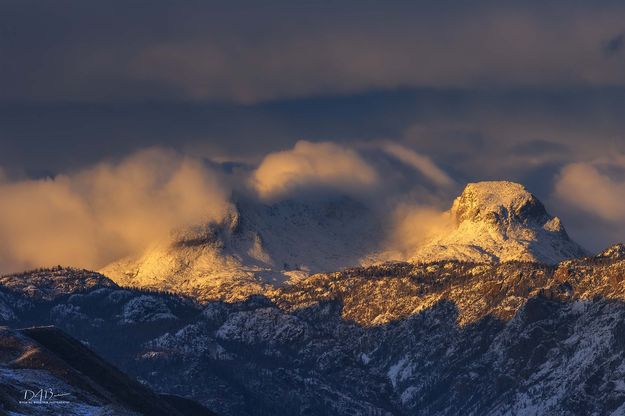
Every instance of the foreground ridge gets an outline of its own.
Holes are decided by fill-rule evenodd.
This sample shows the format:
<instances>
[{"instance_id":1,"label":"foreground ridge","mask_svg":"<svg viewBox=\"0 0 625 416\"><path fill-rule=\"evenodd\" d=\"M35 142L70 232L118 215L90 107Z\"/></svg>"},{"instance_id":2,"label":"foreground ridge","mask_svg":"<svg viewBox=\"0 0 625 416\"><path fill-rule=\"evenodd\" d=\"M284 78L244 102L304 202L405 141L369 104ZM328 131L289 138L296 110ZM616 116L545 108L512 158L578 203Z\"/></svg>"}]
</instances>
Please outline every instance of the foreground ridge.
<instances>
[{"instance_id":1,"label":"foreground ridge","mask_svg":"<svg viewBox=\"0 0 625 416\"><path fill-rule=\"evenodd\" d=\"M170 416L195 415L210 416L214 414L196 403L185 399L160 396L111 365L78 341L52 326L14 330L0 326L0 409L11 411L16 415L84 415L111 414L129 416L143 415L158 416Z\"/></svg>"}]
</instances>

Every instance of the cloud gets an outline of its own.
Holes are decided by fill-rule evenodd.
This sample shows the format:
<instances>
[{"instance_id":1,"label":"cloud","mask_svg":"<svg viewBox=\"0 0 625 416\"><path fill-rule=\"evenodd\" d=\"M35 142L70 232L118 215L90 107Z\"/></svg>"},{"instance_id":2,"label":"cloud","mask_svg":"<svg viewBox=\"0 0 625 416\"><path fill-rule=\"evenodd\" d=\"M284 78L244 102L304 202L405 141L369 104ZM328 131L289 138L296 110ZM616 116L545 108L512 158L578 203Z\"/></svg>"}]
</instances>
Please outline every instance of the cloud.
<instances>
[{"instance_id":1,"label":"cloud","mask_svg":"<svg viewBox=\"0 0 625 416\"><path fill-rule=\"evenodd\" d=\"M377 172L355 151L335 143L328 142L314 143L302 140L296 143L294 149L272 153L266 156L253 174L252 183L261 198L270 199L282 196L303 188L317 187L339 190L346 192L358 192L378 184L379 180Z\"/></svg>"},{"instance_id":2,"label":"cloud","mask_svg":"<svg viewBox=\"0 0 625 416\"><path fill-rule=\"evenodd\" d=\"M556 180L554 190L554 198L567 215L573 219L573 229L577 229L580 235L591 244L593 249L598 250L610 243L625 241L625 206L623 202L625 198L625 156L614 156L607 159L599 159L589 162L570 163L563 168Z\"/></svg>"},{"instance_id":3,"label":"cloud","mask_svg":"<svg viewBox=\"0 0 625 416\"><path fill-rule=\"evenodd\" d=\"M259 200L265 203L286 197L305 198L325 197L327 191L350 195L367 205L378 221L387 225L385 241L380 241L387 251L388 258L401 259L408 258L420 243L445 224L445 214L437 208L451 191L453 180L427 157L398 145L350 147L331 142L315 143L300 139L292 149L267 154L253 170L248 164L232 169L229 163L213 164L159 148L153 148L137 152L115 162L101 162L81 170L42 179L13 179L0 175L0 239L6 243L0 246L0 273L61 264L96 269L122 257L139 253L152 244L170 235L172 230L199 223L220 220L231 209L230 190L243 191L252 186Z\"/></svg>"},{"instance_id":4,"label":"cloud","mask_svg":"<svg viewBox=\"0 0 625 416\"><path fill-rule=\"evenodd\" d=\"M625 206L623 202L625 195L625 178L614 178L607 174L601 172L599 165L592 163L573 163L564 167L556 183L555 190L558 197L571 204L590 213L595 214L605 220L625 224ZM610 164L625 169L625 159L616 159Z\"/></svg>"},{"instance_id":5,"label":"cloud","mask_svg":"<svg viewBox=\"0 0 625 416\"><path fill-rule=\"evenodd\" d=\"M103 163L75 173L57 176L52 179L7 181L0 183L0 238L4 242L0 248L0 270L5 271L60 264L92 268L98 268L115 259L140 251L150 244L166 236L173 229L194 223L218 219L225 214L229 206L227 190L221 185L216 174L197 160L159 149L150 149L132 155L117 163Z\"/></svg>"},{"instance_id":6,"label":"cloud","mask_svg":"<svg viewBox=\"0 0 625 416\"><path fill-rule=\"evenodd\" d=\"M400 144L388 142L354 145L350 147L330 142L314 143L301 140L290 150L271 153L264 158L252 176L252 183L261 199L270 200L287 196L294 197L316 195L319 189L330 189L355 196L366 204L384 226L384 233L380 242L381 254L380 260L404 260L410 258L418 247L434 235L451 226L450 217L446 210L456 190L455 181L428 157Z\"/></svg>"},{"instance_id":7,"label":"cloud","mask_svg":"<svg viewBox=\"0 0 625 416\"><path fill-rule=\"evenodd\" d=\"M384 245L386 251L385 255L388 259L403 260L410 259L415 253L417 249L431 238L440 233L451 229L453 222L451 216L448 211L445 211L433 206L419 204L401 203L394 210L392 215L390 233Z\"/></svg>"},{"instance_id":8,"label":"cloud","mask_svg":"<svg viewBox=\"0 0 625 416\"><path fill-rule=\"evenodd\" d=\"M454 180L435 164L431 159L426 156L422 155L407 147L397 143L388 142L382 145L382 149L402 162L412 167L430 180L438 186L447 187L454 186Z\"/></svg>"}]
</instances>

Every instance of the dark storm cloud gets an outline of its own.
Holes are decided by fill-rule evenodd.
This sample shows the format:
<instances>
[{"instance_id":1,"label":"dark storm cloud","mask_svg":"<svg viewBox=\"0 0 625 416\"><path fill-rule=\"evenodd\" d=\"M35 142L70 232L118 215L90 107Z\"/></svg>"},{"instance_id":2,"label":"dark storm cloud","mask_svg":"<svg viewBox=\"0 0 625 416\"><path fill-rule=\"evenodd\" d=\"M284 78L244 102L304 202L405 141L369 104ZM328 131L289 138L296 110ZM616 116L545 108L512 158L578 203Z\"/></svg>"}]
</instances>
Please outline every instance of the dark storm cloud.
<instances>
[{"instance_id":1,"label":"dark storm cloud","mask_svg":"<svg viewBox=\"0 0 625 416\"><path fill-rule=\"evenodd\" d=\"M8 0L0 5L0 50L3 60L0 70L0 98L4 100L41 100L100 101L160 99L192 99L246 102L402 87L446 87L556 85L584 84L597 85L625 84L625 61L604 59L598 45L622 31L625 7L615 2L501 2L483 1L467 3L445 1L397 2L352 1L334 2L274 2L126 1L113 0L105 2Z\"/></svg>"},{"instance_id":2,"label":"dark storm cloud","mask_svg":"<svg viewBox=\"0 0 625 416\"><path fill-rule=\"evenodd\" d=\"M412 122L415 111L415 92L397 91L360 94L353 96L316 98L246 105L167 101L147 103L40 103L0 105L0 166L10 167L12 171L22 169L29 173L42 168L56 172L93 163L104 157L117 157L147 146L157 145L185 150L213 157L227 157L235 160L257 158L269 151L290 147L299 138L340 141L370 139L382 137L397 137Z\"/></svg>"},{"instance_id":3,"label":"dark storm cloud","mask_svg":"<svg viewBox=\"0 0 625 416\"><path fill-rule=\"evenodd\" d=\"M349 142L388 139L404 142L431 156L465 179L494 178L532 167L525 160L538 163L541 155L548 159L567 160L585 152L589 156L623 149L625 133L625 90L620 88L588 89L494 91L418 89L278 101L248 105L189 102L70 104L56 103L6 104L0 106L0 164L11 172L21 170L34 175L63 171L90 164L107 157L119 157L148 146L159 145L223 160L257 160L267 152L291 147L297 139ZM518 166L507 163L512 156L519 161Z\"/></svg>"},{"instance_id":4,"label":"dark storm cloud","mask_svg":"<svg viewBox=\"0 0 625 416\"><path fill-rule=\"evenodd\" d=\"M464 151L495 152L526 140L582 143L586 134L603 143L621 140L625 59L617 53L607 60L600 44L618 52L625 12L622 2L497 2L485 0L473 2L429 1L407 2L346 1L340 2L164 1L109 1L105 2L9 0L0 3L0 166L38 176L92 162L105 157L119 157L144 146L159 145L235 158L258 158L268 151L289 147L298 139L337 140L403 139L440 157L454 167L465 162Z\"/></svg>"}]
</instances>

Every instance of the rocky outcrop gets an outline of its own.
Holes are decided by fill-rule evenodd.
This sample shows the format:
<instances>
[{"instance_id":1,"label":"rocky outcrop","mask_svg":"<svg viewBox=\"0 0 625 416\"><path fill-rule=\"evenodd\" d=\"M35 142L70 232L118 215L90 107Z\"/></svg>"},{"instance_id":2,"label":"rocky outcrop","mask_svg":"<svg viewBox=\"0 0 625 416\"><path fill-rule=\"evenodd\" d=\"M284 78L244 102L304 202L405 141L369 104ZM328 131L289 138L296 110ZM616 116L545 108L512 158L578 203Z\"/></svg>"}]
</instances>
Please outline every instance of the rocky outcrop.
<instances>
[{"instance_id":1,"label":"rocky outcrop","mask_svg":"<svg viewBox=\"0 0 625 416\"><path fill-rule=\"evenodd\" d=\"M541 202L521 185L516 183L502 181L498 182L482 182L468 184L462 193L454 202L449 212L450 224L448 228L443 229L418 249L412 260L426 262L441 260L455 260L481 262L523 261L555 264L565 259L583 256L587 254L580 246L569 238L559 218L550 216Z\"/></svg>"},{"instance_id":2,"label":"rocky outcrop","mask_svg":"<svg viewBox=\"0 0 625 416\"><path fill-rule=\"evenodd\" d=\"M41 300L51 300L69 293L78 293L105 287L118 287L114 282L102 274L88 270L57 266L56 268L46 268L19 273L0 276L0 287L7 289L14 292L27 295L29 298Z\"/></svg>"}]
</instances>

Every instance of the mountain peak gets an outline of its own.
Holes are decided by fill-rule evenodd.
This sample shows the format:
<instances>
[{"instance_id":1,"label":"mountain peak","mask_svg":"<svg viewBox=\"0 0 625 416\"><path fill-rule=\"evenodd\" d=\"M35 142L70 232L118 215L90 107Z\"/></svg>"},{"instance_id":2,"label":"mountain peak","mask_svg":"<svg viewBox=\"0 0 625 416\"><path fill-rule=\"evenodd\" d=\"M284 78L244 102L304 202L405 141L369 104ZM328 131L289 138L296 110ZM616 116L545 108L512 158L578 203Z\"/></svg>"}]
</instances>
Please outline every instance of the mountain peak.
<instances>
[{"instance_id":1,"label":"mountain peak","mask_svg":"<svg viewBox=\"0 0 625 416\"><path fill-rule=\"evenodd\" d=\"M548 215L542 203L521 184L505 181L486 181L488 182L469 183L461 194L454 202L450 211L458 223L468 220L473 221L485 221L490 222L513 221L543 220Z\"/></svg>"},{"instance_id":2,"label":"mountain peak","mask_svg":"<svg viewBox=\"0 0 625 416\"><path fill-rule=\"evenodd\" d=\"M542 203L521 184L504 181L469 183L460 196L454 201L449 213L453 223L451 228L440 232L419 249L413 259L418 261L457 260L480 262L527 261L553 264L568 258L583 256L586 252L569 238L559 218L550 216Z\"/></svg>"}]
</instances>

